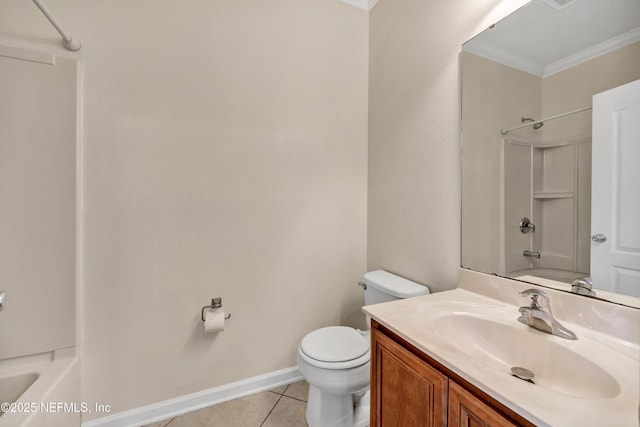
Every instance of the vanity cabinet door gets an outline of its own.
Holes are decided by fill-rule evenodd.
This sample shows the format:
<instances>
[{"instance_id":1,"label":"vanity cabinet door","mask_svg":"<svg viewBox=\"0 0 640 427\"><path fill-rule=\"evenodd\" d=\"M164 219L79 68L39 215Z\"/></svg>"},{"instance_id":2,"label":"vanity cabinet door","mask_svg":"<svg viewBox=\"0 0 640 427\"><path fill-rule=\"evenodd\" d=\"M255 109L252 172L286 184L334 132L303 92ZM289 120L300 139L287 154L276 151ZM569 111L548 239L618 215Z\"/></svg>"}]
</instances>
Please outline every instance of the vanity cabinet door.
<instances>
[{"instance_id":1,"label":"vanity cabinet door","mask_svg":"<svg viewBox=\"0 0 640 427\"><path fill-rule=\"evenodd\" d=\"M508 420L457 384L453 381L449 381L449 427L513 427L518 426Z\"/></svg>"},{"instance_id":2,"label":"vanity cabinet door","mask_svg":"<svg viewBox=\"0 0 640 427\"><path fill-rule=\"evenodd\" d=\"M447 399L448 381L447 377L427 364L418 357L374 328L372 332L372 357L371 394L372 404L371 427L439 427L447 425Z\"/></svg>"}]
</instances>

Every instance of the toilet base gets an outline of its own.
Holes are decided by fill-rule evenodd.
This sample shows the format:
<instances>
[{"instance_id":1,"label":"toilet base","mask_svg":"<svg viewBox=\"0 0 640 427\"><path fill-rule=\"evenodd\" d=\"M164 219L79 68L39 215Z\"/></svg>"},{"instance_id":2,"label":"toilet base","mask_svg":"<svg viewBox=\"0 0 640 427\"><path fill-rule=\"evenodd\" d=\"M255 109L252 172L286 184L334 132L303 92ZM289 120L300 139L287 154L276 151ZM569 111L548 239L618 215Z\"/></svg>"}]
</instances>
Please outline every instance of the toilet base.
<instances>
[{"instance_id":1,"label":"toilet base","mask_svg":"<svg viewBox=\"0 0 640 427\"><path fill-rule=\"evenodd\" d=\"M367 390L364 394L360 396L356 396L357 400L355 404L354 421L354 427L370 427L370 390Z\"/></svg>"},{"instance_id":2,"label":"toilet base","mask_svg":"<svg viewBox=\"0 0 640 427\"><path fill-rule=\"evenodd\" d=\"M339 395L324 392L318 388L310 384L306 413L306 420L309 427L365 427L369 426L370 409L369 399L370 399L368 390L363 394L355 395L351 394ZM358 402L353 402L355 398Z\"/></svg>"}]
</instances>

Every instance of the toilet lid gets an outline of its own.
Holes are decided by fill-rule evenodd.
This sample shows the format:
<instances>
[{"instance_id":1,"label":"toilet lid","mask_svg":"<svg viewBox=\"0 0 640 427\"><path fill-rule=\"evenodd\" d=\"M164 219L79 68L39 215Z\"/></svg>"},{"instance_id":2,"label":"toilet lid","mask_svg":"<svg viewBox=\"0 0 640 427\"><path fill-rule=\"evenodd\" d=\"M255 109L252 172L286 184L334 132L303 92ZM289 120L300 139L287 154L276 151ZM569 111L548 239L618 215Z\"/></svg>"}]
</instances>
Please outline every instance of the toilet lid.
<instances>
[{"instance_id":1,"label":"toilet lid","mask_svg":"<svg viewBox=\"0 0 640 427\"><path fill-rule=\"evenodd\" d=\"M332 326L319 329L307 334L303 339L300 345L301 350L309 357L316 360L328 362L343 362L355 359L364 355L369 349L369 342L359 333L354 329L350 327L338 326Z\"/></svg>"}]
</instances>

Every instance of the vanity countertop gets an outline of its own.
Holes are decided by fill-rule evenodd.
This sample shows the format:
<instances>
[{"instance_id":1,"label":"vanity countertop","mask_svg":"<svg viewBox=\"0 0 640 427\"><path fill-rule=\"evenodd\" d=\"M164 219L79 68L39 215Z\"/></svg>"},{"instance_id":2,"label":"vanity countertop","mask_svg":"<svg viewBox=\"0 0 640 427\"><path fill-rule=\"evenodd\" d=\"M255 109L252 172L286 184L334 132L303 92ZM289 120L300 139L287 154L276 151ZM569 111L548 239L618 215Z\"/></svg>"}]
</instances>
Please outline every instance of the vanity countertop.
<instances>
[{"instance_id":1,"label":"vanity countertop","mask_svg":"<svg viewBox=\"0 0 640 427\"><path fill-rule=\"evenodd\" d=\"M452 290L414 298L367 306L362 309L379 323L506 406L514 410L536 425L560 427L589 426L637 427L640 392L640 349L638 343L608 335L583 325L560 319L562 324L577 334L578 340L568 340L539 331L517 322L519 314L517 305L459 288ZM510 368L513 364L534 370L536 385L511 377Z\"/></svg>"}]
</instances>

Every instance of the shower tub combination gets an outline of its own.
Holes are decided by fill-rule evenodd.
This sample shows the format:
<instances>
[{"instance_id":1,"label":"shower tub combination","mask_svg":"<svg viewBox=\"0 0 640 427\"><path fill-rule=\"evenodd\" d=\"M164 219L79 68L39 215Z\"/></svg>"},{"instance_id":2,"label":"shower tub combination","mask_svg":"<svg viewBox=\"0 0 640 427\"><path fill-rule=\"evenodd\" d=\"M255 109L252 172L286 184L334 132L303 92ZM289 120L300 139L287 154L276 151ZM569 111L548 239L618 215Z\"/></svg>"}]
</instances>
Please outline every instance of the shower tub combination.
<instances>
[{"instance_id":1,"label":"shower tub combination","mask_svg":"<svg viewBox=\"0 0 640 427\"><path fill-rule=\"evenodd\" d=\"M76 347L39 354L0 360L0 403L2 407L0 413L0 427L48 427L81 425L81 411L87 408L81 406L78 386L80 373Z\"/></svg>"},{"instance_id":2,"label":"shower tub combination","mask_svg":"<svg viewBox=\"0 0 640 427\"><path fill-rule=\"evenodd\" d=\"M570 289L570 284L576 279L588 276L584 273L562 270L538 268L531 268L529 269L525 269L510 273L509 277L521 280L532 281L533 276L547 281L560 282L557 286L559 289L568 290Z\"/></svg>"},{"instance_id":3,"label":"shower tub combination","mask_svg":"<svg viewBox=\"0 0 640 427\"><path fill-rule=\"evenodd\" d=\"M77 225L80 214L77 189L81 178L79 169L79 102L82 91L80 63L75 59L48 53L49 47L44 45L38 51L23 47L0 44L0 111L11 113L0 115L0 146L3 180L16 185L0 185L0 202L3 206L1 230L0 253L8 254L0 259L2 278L0 291L5 297L0 303L0 427L80 427L82 412L90 409L81 406L78 319L79 237ZM64 47L72 51L80 48L80 43L69 36L41 0L32 0L63 38ZM11 295L10 304L5 304L7 295Z\"/></svg>"},{"instance_id":4,"label":"shower tub combination","mask_svg":"<svg viewBox=\"0 0 640 427\"><path fill-rule=\"evenodd\" d=\"M0 114L0 146L3 180L16 185L0 185L0 202L3 206L0 247L0 269L2 273L1 293L10 297L9 305L4 299L0 307L0 427L80 427L83 406L81 406L78 319L79 238L77 225L80 211L76 190L80 181L79 165L79 103L81 91L81 67L77 59L49 54L46 45L43 51L16 46L0 44L0 110L11 114ZM67 48L79 48L79 44L67 35L40 0L33 0L61 34Z\"/></svg>"}]
</instances>

